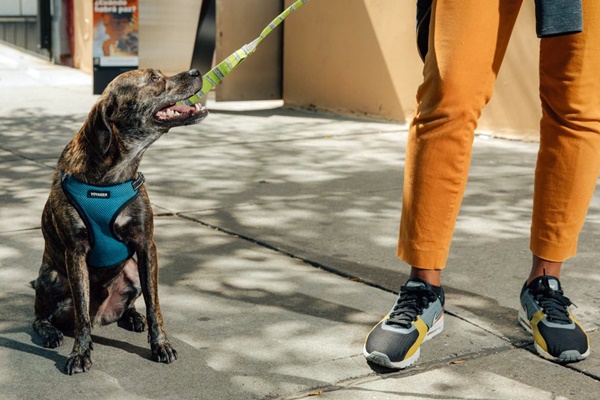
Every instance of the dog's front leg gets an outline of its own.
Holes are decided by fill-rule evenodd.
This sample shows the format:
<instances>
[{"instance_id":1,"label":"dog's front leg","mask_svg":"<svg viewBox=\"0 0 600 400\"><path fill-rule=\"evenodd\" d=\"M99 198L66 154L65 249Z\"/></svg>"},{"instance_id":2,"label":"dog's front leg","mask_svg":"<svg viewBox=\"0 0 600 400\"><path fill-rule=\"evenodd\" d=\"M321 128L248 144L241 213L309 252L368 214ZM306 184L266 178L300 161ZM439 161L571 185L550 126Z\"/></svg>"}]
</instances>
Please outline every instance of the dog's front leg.
<instances>
[{"instance_id":1,"label":"dog's front leg","mask_svg":"<svg viewBox=\"0 0 600 400\"><path fill-rule=\"evenodd\" d=\"M150 239L147 249L142 250L138 252L138 265L142 290L146 305L146 309L148 328L148 336L151 347L153 360L159 362L170 363L177 359L177 353L168 341L167 336L163 328L163 323L158 296L158 265L156 247L154 241Z\"/></svg>"},{"instance_id":2,"label":"dog's front leg","mask_svg":"<svg viewBox=\"0 0 600 400\"><path fill-rule=\"evenodd\" d=\"M90 297L89 274L86 262L86 256L85 252L75 250L67 252L66 257L67 271L72 294L74 313L74 344L73 349L67 360L66 371L69 375L80 372L85 372L89 370L92 364L91 357L91 351L93 347L91 337L91 327L89 311Z\"/></svg>"}]
</instances>

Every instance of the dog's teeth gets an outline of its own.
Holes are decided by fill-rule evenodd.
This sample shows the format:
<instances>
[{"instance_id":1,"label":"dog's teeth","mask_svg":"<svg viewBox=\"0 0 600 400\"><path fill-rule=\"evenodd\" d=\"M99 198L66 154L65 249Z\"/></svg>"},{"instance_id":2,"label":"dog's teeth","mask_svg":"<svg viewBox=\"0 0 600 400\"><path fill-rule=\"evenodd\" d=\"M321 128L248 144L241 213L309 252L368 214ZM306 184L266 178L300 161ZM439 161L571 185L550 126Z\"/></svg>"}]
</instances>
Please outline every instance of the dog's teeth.
<instances>
[{"instance_id":1,"label":"dog's teeth","mask_svg":"<svg viewBox=\"0 0 600 400\"><path fill-rule=\"evenodd\" d=\"M180 112L171 109L167 109L166 114L170 117L179 116L180 114Z\"/></svg>"},{"instance_id":2,"label":"dog's teeth","mask_svg":"<svg viewBox=\"0 0 600 400\"><path fill-rule=\"evenodd\" d=\"M181 116L182 114L181 112L168 108L168 109L157 112L156 117L160 119L167 119Z\"/></svg>"}]
</instances>

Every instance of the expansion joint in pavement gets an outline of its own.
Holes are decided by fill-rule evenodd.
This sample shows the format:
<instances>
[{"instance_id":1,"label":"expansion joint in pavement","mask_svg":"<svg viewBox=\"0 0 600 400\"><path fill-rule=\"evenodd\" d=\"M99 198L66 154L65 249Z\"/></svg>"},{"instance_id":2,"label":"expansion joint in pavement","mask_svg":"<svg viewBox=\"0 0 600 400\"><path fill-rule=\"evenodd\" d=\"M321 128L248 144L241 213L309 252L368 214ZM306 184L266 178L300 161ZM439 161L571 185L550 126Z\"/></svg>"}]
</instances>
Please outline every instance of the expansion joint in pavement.
<instances>
[{"instance_id":1,"label":"expansion joint in pavement","mask_svg":"<svg viewBox=\"0 0 600 400\"><path fill-rule=\"evenodd\" d=\"M423 364L406 370L394 371L372 365L373 373L343 381L327 387L318 387L311 390L333 391L342 389L363 379L377 375L394 376L418 374L426 371L444 367L452 364L456 364L498 353L515 349L521 349L536 354L532 346L533 341L524 341L514 342L507 338L455 313L446 310L445 313L499 338L507 343L506 346L488 349L482 351L457 355ZM196 223L217 231L246 241L302 262L313 267L318 268L341 277L376 288L389 293L396 293L396 292L378 284L343 271L331 266L296 255L267 242L214 225L202 220L177 213L166 213L159 216L172 216ZM569 364L563 366L600 382L600 377L594 374L582 371ZM292 399L305 397L288 397Z\"/></svg>"},{"instance_id":2,"label":"expansion joint in pavement","mask_svg":"<svg viewBox=\"0 0 600 400\"><path fill-rule=\"evenodd\" d=\"M12 154L15 156L25 160L33 162L45 168L49 168L54 169L54 167L50 167L48 166L36 159L23 154L13 150L9 148L3 147L5 146L0 145L0 150L3 150Z\"/></svg>"},{"instance_id":3,"label":"expansion joint in pavement","mask_svg":"<svg viewBox=\"0 0 600 400\"><path fill-rule=\"evenodd\" d=\"M397 292L379 284L331 266L296 255L280 248L267 242L214 225L202 220L177 213L162 214L163 215L173 216L196 223L226 234L249 242L302 262L313 267L320 269L347 279L373 287L389 293L397 294ZM512 348L521 348L532 344L532 341L525 343L512 343L509 339L479 325L472 321L452 312L446 310L445 313L451 316L459 319L473 326L499 338L510 344Z\"/></svg>"},{"instance_id":4,"label":"expansion joint in pavement","mask_svg":"<svg viewBox=\"0 0 600 400\"><path fill-rule=\"evenodd\" d=\"M575 372L577 372L596 381L600 382L600 376L577 368L576 367L577 364L566 364L565 367Z\"/></svg>"},{"instance_id":5,"label":"expansion joint in pavement","mask_svg":"<svg viewBox=\"0 0 600 400\"><path fill-rule=\"evenodd\" d=\"M507 346L499 348L487 349L482 351L467 353L428 362L421 362L417 365L403 370L393 370L370 363L373 372L365 375L352 377L338 381L329 385L315 386L301 393L281 397L267 398L265 400L277 399L282 400L295 400L304 399L330 392L345 390L371 382L382 379L388 379L401 378L421 374L430 371L447 367L448 365L461 364L476 359L493 355L505 351L512 350L513 346Z\"/></svg>"},{"instance_id":6,"label":"expansion joint in pavement","mask_svg":"<svg viewBox=\"0 0 600 400\"><path fill-rule=\"evenodd\" d=\"M178 213L168 214L173 215L179 218L194 222L226 234L246 241L302 262L313 267L318 268L350 280L368 285L384 291L394 293L391 291L385 287L378 284L343 271L334 267L296 255L280 248L267 242L238 233L203 221L202 220L190 217Z\"/></svg>"}]
</instances>

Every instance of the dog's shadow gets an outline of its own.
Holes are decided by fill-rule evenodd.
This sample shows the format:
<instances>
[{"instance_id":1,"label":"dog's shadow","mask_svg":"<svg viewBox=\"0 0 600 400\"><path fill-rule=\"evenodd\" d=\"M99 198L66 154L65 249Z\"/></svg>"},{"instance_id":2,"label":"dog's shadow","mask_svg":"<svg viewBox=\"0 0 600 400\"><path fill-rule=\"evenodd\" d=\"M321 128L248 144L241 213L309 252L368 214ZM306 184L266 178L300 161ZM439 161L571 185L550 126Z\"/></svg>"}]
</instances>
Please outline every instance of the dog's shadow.
<instances>
[{"instance_id":1,"label":"dog's shadow","mask_svg":"<svg viewBox=\"0 0 600 400\"><path fill-rule=\"evenodd\" d=\"M40 336L33 331L32 328L22 327L0 332L0 347L17 351L48 359L53 362L55 366L61 373L66 375L65 365L68 357L62 354L64 346L69 346L67 343L57 348L52 349L44 347ZM92 335L92 341L96 344L116 348L132 354L137 355L145 359L151 359L151 349L139 346L123 341L104 337L96 335ZM31 343L27 343L4 336L12 333L26 333L30 338ZM73 332L62 332L67 337L73 338Z\"/></svg>"},{"instance_id":2,"label":"dog's shadow","mask_svg":"<svg viewBox=\"0 0 600 400\"><path fill-rule=\"evenodd\" d=\"M119 349L129 353L137 355L144 359L151 360L151 351L149 347L143 347L132 344L131 343L115 339L95 335L91 335L93 343L105 346L107 346Z\"/></svg>"},{"instance_id":3,"label":"dog's shadow","mask_svg":"<svg viewBox=\"0 0 600 400\"><path fill-rule=\"evenodd\" d=\"M68 358L59 353L58 349L51 349L43 347L42 341L37 334L30 329L24 327L21 329L16 329L0 332L0 347L10 349L40 357L45 358L53 362L57 369L64 374L66 374L64 367ZM26 343L3 336L8 333L25 333L31 337L31 344Z\"/></svg>"}]
</instances>

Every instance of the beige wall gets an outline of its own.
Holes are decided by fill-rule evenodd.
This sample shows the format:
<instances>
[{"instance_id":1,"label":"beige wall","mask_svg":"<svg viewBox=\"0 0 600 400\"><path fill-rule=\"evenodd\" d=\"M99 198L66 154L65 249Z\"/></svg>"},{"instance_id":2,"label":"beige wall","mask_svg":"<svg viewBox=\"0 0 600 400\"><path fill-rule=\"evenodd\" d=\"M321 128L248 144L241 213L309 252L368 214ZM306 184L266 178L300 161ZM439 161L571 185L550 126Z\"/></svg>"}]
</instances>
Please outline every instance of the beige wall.
<instances>
[{"instance_id":1,"label":"beige wall","mask_svg":"<svg viewBox=\"0 0 600 400\"><path fill-rule=\"evenodd\" d=\"M497 134L508 137L517 137L521 139L537 140L539 136L539 121L541 117L541 107L539 97L539 78L538 74L539 54L539 41L535 33L535 17L534 2L525 0L514 31L501 69L497 80L493 97L490 103L484 111L480 124L480 130L494 130Z\"/></svg>"},{"instance_id":2,"label":"beige wall","mask_svg":"<svg viewBox=\"0 0 600 400\"><path fill-rule=\"evenodd\" d=\"M282 95L281 91L282 71L282 46L283 34L280 26L261 42L256 51L234 70L216 89L216 101L280 99ZM217 0L217 41L215 59L219 62L244 45L257 38L266 25L270 22L283 10L281 0Z\"/></svg>"},{"instance_id":3,"label":"beige wall","mask_svg":"<svg viewBox=\"0 0 600 400\"><path fill-rule=\"evenodd\" d=\"M169 76L190 68L202 0L139 0L139 68L158 68ZM281 98L283 29L278 28L262 42L256 52L241 65L221 84L216 89L217 100L243 100L276 99ZM245 44L253 40L272 19L282 11L282 4L280 0L217 0L217 40L215 54L215 61L220 61ZM93 10L92 1L75 1L75 66L92 74Z\"/></svg>"},{"instance_id":4,"label":"beige wall","mask_svg":"<svg viewBox=\"0 0 600 400\"><path fill-rule=\"evenodd\" d=\"M190 68L193 49L202 0L139 0L139 62L141 69L150 67L160 69L169 76ZM75 0L74 4L75 38L75 51L74 60L75 66L89 73L93 71L92 51L93 47L93 31L92 27L93 15L93 6L91 1L83 1Z\"/></svg>"},{"instance_id":5,"label":"beige wall","mask_svg":"<svg viewBox=\"0 0 600 400\"><path fill-rule=\"evenodd\" d=\"M172 75L181 72L190 68L202 0L139 0L139 17L140 21L139 44L139 68L156 68L168 75Z\"/></svg>"},{"instance_id":6,"label":"beige wall","mask_svg":"<svg viewBox=\"0 0 600 400\"><path fill-rule=\"evenodd\" d=\"M148 67L157 68L170 75L183 71L190 68L202 0L140 0L140 68ZM281 57L282 33L279 29L262 42L256 52L227 77L216 89L216 99L220 101L269 99L281 98L282 62ZM257 37L265 26L281 11L281 0L216 0L217 38L214 61L220 62L240 47Z\"/></svg>"},{"instance_id":7,"label":"beige wall","mask_svg":"<svg viewBox=\"0 0 600 400\"><path fill-rule=\"evenodd\" d=\"M351 115L373 117L399 121L409 120L415 109L415 94L422 77L421 72L422 64L417 54L415 42L415 1L379 0L312 0L285 21L284 48L284 100L287 105ZM540 115L537 93L538 81L537 71L538 40L535 36L533 1L525 1L502 69L497 82L495 94L480 121L480 128L499 131L505 134L536 134ZM291 4L291 0L286 0L286 5Z\"/></svg>"},{"instance_id":8,"label":"beige wall","mask_svg":"<svg viewBox=\"0 0 600 400\"><path fill-rule=\"evenodd\" d=\"M86 72L91 74L93 70L92 50L93 34L93 6L91 1L73 1L74 35L74 53L73 58L74 66Z\"/></svg>"},{"instance_id":9,"label":"beige wall","mask_svg":"<svg viewBox=\"0 0 600 400\"><path fill-rule=\"evenodd\" d=\"M283 98L287 105L346 115L363 116L404 122L410 119L415 109L415 94L422 77L421 72L422 64L415 47L415 1L379 0L312 0L294 13L265 40L254 53L217 87L216 96L219 101ZM532 1L525 1L496 85L494 96L482 115L479 128L509 137L536 138L540 115L537 68L539 40L535 36L534 8ZM160 68L167 74L173 74L190 68L201 0L140 0L140 66ZM217 40L215 61L221 61L235 50L254 39L266 24L282 10L280 0L217 0ZM91 2L75 1L76 43L75 64L80 68L91 73ZM292 0L285 0L285 6L291 5ZM283 95L279 92L283 79Z\"/></svg>"}]
</instances>

